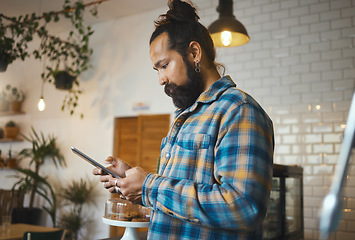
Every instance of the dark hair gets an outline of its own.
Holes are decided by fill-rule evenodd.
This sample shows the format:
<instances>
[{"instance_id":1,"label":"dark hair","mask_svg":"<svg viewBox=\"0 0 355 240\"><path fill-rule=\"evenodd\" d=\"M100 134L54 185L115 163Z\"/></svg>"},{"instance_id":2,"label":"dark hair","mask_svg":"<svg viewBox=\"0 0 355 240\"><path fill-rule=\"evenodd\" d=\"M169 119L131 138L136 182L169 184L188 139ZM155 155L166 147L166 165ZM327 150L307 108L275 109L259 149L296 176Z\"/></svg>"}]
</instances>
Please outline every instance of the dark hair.
<instances>
[{"instance_id":1,"label":"dark hair","mask_svg":"<svg viewBox=\"0 0 355 240\"><path fill-rule=\"evenodd\" d=\"M204 51L207 56L208 61L210 66L215 66L215 61L216 53L212 39L207 29L202 24L198 22L199 17L195 8L190 4L186 2L179 0L172 0L168 2L169 9L166 14L160 15L158 19L155 22L155 30L152 34L150 40L150 45L153 40L161 34L165 32L169 35L169 48L175 50L184 58L186 58L189 45L191 41L195 41L199 43L201 47Z\"/></svg>"}]
</instances>

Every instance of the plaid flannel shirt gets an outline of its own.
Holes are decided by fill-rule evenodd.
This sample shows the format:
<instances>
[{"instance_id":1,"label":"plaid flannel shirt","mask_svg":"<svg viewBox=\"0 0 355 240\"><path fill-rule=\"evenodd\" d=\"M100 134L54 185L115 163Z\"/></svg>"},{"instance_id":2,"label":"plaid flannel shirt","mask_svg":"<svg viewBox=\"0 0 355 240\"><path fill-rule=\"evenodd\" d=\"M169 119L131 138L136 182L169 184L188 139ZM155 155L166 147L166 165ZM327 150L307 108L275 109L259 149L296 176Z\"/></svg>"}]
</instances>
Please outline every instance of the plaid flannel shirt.
<instances>
[{"instance_id":1,"label":"plaid flannel shirt","mask_svg":"<svg viewBox=\"0 0 355 240\"><path fill-rule=\"evenodd\" d=\"M254 99L243 91L239 90L229 76L225 76L217 81L206 91L202 93L194 104L183 112L178 112L167 136L162 140L159 173L148 175L144 182L142 198L143 205L152 209L148 239L210 239L214 240L225 239L262 239L262 222L266 213L271 185L273 162L274 139L272 122L264 111Z\"/></svg>"}]
</instances>

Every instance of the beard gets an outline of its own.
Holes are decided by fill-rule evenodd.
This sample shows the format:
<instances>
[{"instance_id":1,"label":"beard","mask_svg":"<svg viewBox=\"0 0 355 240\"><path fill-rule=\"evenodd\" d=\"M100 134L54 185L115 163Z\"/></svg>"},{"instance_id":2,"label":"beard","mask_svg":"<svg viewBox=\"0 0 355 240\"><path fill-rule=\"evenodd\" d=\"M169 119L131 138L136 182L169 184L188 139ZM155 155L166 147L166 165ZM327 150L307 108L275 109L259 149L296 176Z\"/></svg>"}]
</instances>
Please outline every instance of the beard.
<instances>
[{"instance_id":1,"label":"beard","mask_svg":"<svg viewBox=\"0 0 355 240\"><path fill-rule=\"evenodd\" d=\"M195 72L194 68L185 58L184 60L187 71L187 81L184 85L178 86L173 83L166 84L164 90L167 95L172 98L174 106L179 109L184 110L194 104L199 96L203 91L202 77L200 73Z\"/></svg>"}]
</instances>

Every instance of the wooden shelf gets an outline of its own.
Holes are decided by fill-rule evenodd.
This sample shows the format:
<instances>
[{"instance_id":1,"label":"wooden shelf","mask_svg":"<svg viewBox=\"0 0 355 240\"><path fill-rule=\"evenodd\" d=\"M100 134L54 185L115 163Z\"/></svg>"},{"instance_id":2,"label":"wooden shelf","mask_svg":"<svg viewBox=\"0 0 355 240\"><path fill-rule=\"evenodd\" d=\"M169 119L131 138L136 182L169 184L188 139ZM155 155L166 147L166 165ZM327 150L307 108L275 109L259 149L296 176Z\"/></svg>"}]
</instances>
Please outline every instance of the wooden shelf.
<instances>
[{"instance_id":1,"label":"wooden shelf","mask_svg":"<svg viewBox=\"0 0 355 240\"><path fill-rule=\"evenodd\" d=\"M14 171L18 169L17 167L15 168L11 168L6 166L2 166L1 165L0 170L13 170Z\"/></svg>"},{"instance_id":2,"label":"wooden shelf","mask_svg":"<svg viewBox=\"0 0 355 240\"><path fill-rule=\"evenodd\" d=\"M24 140L22 139L17 138L13 139L5 138L0 138L0 143L6 143L17 142L21 142Z\"/></svg>"},{"instance_id":3,"label":"wooden shelf","mask_svg":"<svg viewBox=\"0 0 355 240\"><path fill-rule=\"evenodd\" d=\"M0 116L5 116L20 115L24 114L26 113L21 111L19 112L11 111L1 112L0 110Z\"/></svg>"}]
</instances>

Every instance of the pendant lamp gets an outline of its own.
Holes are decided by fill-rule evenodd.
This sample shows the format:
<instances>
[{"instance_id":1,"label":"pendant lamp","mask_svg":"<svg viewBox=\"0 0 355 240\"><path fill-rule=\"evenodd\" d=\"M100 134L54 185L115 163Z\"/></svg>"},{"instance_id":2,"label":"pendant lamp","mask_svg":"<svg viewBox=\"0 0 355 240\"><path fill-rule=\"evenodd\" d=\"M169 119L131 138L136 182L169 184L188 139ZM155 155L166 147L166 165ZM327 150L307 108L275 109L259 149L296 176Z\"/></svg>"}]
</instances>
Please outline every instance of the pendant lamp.
<instances>
[{"instance_id":1,"label":"pendant lamp","mask_svg":"<svg viewBox=\"0 0 355 240\"><path fill-rule=\"evenodd\" d=\"M215 47L232 47L239 46L245 44L249 42L250 38L245 28L242 23L237 20L233 14L233 0L219 0L219 5L217 8L217 12L219 12L219 19L213 22L208 28L214 43Z\"/></svg>"}]
</instances>

